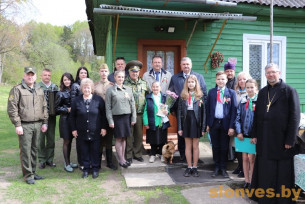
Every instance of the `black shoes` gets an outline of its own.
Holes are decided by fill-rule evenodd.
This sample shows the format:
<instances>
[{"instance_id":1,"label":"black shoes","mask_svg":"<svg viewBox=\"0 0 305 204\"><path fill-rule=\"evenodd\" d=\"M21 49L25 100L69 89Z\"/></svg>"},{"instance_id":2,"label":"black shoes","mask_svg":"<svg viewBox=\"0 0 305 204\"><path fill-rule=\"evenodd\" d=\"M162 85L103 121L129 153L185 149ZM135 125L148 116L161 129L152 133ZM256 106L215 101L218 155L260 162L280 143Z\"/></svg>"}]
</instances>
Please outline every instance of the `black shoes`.
<instances>
[{"instance_id":1,"label":"black shoes","mask_svg":"<svg viewBox=\"0 0 305 204\"><path fill-rule=\"evenodd\" d=\"M244 172L242 171L240 171L237 177L242 178L244 178Z\"/></svg>"},{"instance_id":2,"label":"black shoes","mask_svg":"<svg viewBox=\"0 0 305 204\"><path fill-rule=\"evenodd\" d=\"M82 173L82 178L87 178L88 177L88 173L89 172L85 171Z\"/></svg>"},{"instance_id":3,"label":"black shoes","mask_svg":"<svg viewBox=\"0 0 305 204\"><path fill-rule=\"evenodd\" d=\"M192 171L193 173L191 174L195 177L199 177L199 173L197 169L198 168L193 168Z\"/></svg>"},{"instance_id":4,"label":"black shoes","mask_svg":"<svg viewBox=\"0 0 305 204\"><path fill-rule=\"evenodd\" d=\"M134 157L134 159L140 162L144 162L144 159L141 157Z\"/></svg>"},{"instance_id":5,"label":"black shoes","mask_svg":"<svg viewBox=\"0 0 305 204\"><path fill-rule=\"evenodd\" d=\"M132 159L133 158L129 158L125 160L130 164L133 162Z\"/></svg>"},{"instance_id":6,"label":"black shoes","mask_svg":"<svg viewBox=\"0 0 305 204\"><path fill-rule=\"evenodd\" d=\"M29 179L25 181L27 182L25 183L30 184L35 184L35 180L33 179Z\"/></svg>"},{"instance_id":7,"label":"black shoes","mask_svg":"<svg viewBox=\"0 0 305 204\"><path fill-rule=\"evenodd\" d=\"M46 162L46 166L47 165L51 167L56 167L56 165L57 164L53 163L53 161L49 162Z\"/></svg>"},{"instance_id":8,"label":"black shoes","mask_svg":"<svg viewBox=\"0 0 305 204\"><path fill-rule=\"evenodd\" d=\"M99 176L99 172L97 171L93 171L92 176L93 179L97 178Z\"/></svg>"},{"instance_id":9,"label":"black shoes","mask_svg":"<svg viewBox=\"0 0 305 204\"><path fill-rule=\"evenodd\" d=\"M229 178L229 176L226 170L224 168L223 170L222 168L221 173L224 178Z\"/></svg>"},{"instance_id":10,"label":"black shoes","mask_svg":"<svg viewBox=\"0 0 305 204\"><path fill-rule=\"evenodd\" d=\"M128 168L128 164L126 163L122 163L124 164L119 163L120 166L124 168Z\"/></svg>"},{"instance_id":11,"label":"black shoes","mask_svg":"<svg viewBox=\"0 0 305 204\"><path fill-rule=\"evenodd\" d=\"M244 189L249 188L250 188L250 183L245 182L243 186Z\"/></svg>"},{"instance_id":12,"label":"black shoes","mask_svg":"<svg viewBox=\"0 0 305 204\"><path fill-rule=\"evenodd\" d=\"M39 167L40 169L44 169L46 167L46 163L40 163Z\"/></svg>"},{"instance_id":13,"label":"black shoes","mask_svg":"<svg viewBox=\"0 0 305 204\"><path fill-rule=\"evenodd\" d=\"M188 177L193 173L192 168L187 168L184 173L183 175L184 177Z\"/></svg>"},{"instance_id":14,"label":"black shoes","mask_svg":"<svg viewBox=\"0 0 305 204\"><path fill-rule=\"evenodd\" d=\"M34 180L41 180L45 178L36 174L34 174Z\"/></svg>"},{"instance_id":15,"label":"black shoes","mask_svg":"<svg viewBox=\"0 0 305 204\"><path fill-rule=\"evenodd\" d=\"M186 162L186 158L185 155L181 155L180 158L181 163L182 162Z\"/></svg>"},{"instance_id":16,"label":"black shoes","mask_svg":"<svg viewBox=\"0 0 305 204\"><path fill-rule=\"evenodd\" d=\"M216 167L214 171L211 175L211 177L215 178L215 177L219 175L219 169L217 168Z\"/></svg>"},{"instance_id":17,"label":"black shoes","mask_svg":"<svg viewBox=\"0 0 305 204\"><path fill-rule=\"evenodd\" d=\"M117 170L117 168L113 163L109 163L108 165L107 163L107 167L113 170Z\"/></svg>"},{"instance_id":18,"label":"black shoes","mask_svg":"<svg viewBox=\"0 0 305 204\"><path fill-rule=\"evenodd\" d=\"M240 169L238 166L232 173L233 174L239 174L241 170Z\"/></svg>"}]
</instances>

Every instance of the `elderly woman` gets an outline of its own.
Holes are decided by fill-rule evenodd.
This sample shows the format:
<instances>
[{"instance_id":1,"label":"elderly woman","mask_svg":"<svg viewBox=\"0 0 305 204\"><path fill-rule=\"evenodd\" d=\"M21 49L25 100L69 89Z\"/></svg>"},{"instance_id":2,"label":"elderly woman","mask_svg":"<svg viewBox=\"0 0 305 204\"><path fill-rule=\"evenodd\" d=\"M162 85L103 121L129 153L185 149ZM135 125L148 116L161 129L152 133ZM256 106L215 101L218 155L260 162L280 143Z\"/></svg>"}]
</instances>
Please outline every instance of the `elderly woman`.
<instances>
[{"instance_id":1,"label":"elderly woman","mask_svg":"<svg viewBox=\"0 0 305 204\"><path fill-rule=\"evenodd\" d=\"M99 174L100 162L100 144L101 136L106 136L106 126L105 105L104 100L99 96L94 94L94 85L91 79L86 78L81 81L80 88L83 94L75 98L72 104L70 117L71 123L71 127L73 136L79 140L81 149L81 154L82 162L84 166L83 171L82 178L88 177L88 173L91 166L92 168L92 177L97 178Z\"/></svg>"},{"instance_id":2,"label":"elderly woman","mask_svg":"<svg viewBox=\"0 0 305 204\"><path fill-rule=\"evenodd\" d=\"M80 86L81 80L85 78L89 78L89 73L87 68L85 67L79 67L77 71L76 77L75 79L75 83L72 84L71 91L71 97L72 103L74 99L81 94ZM80 169L83 169L83 165L81 161L82 161L81 156L80 144L78 139L76 139L76 142L77 158Z\"/></svg>"},{"instance_id":3,"label":"elderly woman","mask_svg":"<svg viewBox=\"0 0 305 204\"><path fill-rule=\"evenodd\" d=\"M106 113L109 125L110 128L114 128L114 136L116 140L115 145L116 150L119 160L119 165L124 168L126 168L131 164L125 160L125 156L126 142L126 138L130 136L131 132L131 125L134 125L136 122L136 111L134 97L132 91L132 89L124 85L123 84L125 76L125 71L117 71L114 73L115 85L107 89L106 96Z\"/></svg>"},{"instance_id":4,"label":"elderly woman","mask_svg":"<svg viewBox=\"0 0 305 204\"><path fill-rule=\"evenodd\" d=\"M65 72L62 76L60 82L60 90L56 95L56 114L60 114L59 127L60 137L63 138L63 152L65 163L64 169L68 172L73 172L73 168L77 168L78 165L71 162L70 161L71 146L73 137L70 124L69 122L71 107L71 87L74 81L73 76L69 73Z\"/></svg>"},{"instance_id":5,"label":"elderly woman","mask_svg":"<svg viewBox=\"0 0 305 204\"><path fill-rule=\"evenodd\" d=\"M237 105L239 104L241 99L247 95L246 90L246 82L247 80L252 78L248 73L244 72L240 72L237 76L237 82L235 86L236 97ZM244 177L243 167L242 158L242 153L240 152L235 152L235 157L237 158L238 162L238 166L233 172L233 174L238 174L238 177L242 178L243 177ZM235 151L234 137L231 137L230 140L230 146L232 146L232 148L229 148L229 151ZM233 156L233 153L232 154Z\"/></svg>"},{"instance_id":6,"label":"elderly woman","mask_svg":"<svg viewBox=\"0 0 305 204\"><path fill-rule=\"evenodd\" d=\"M151 145L151 152L149 162L152 163L155 161L156 154L162 155L162 149L163 145L167 143L167 129L170 125L167 116L169 111L165 109L163 110L159 110L160 104L165 104L166 100L166 94L161 93L161 89L160 82L156 81L152 83L152 93L146 95L146 101L143 116L143 122L144 126L147 130L146 135L147 137L145 141ZM158 114L158 110L162 112L161 114Z\"/></svg>"}]
</instances>

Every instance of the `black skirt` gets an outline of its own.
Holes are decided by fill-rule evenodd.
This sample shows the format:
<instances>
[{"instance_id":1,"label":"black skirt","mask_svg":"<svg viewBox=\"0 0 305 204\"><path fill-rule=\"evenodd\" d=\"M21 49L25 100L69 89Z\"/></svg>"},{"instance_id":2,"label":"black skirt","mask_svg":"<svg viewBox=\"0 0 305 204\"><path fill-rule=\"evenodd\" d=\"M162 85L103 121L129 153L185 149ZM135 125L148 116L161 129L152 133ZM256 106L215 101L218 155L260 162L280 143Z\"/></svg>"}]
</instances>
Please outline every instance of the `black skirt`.
<instances>
[{"instance_id":1,"label":"black skirt","mask_svg":"<svg viewBox=\"0 0 305 204\"><path fill-rule=\"evenodd\" d=\"M60 138L72 140L70 139L73 139L72 131L70 127L69 119L69 115L65 114L64 116L64 114L60 116L59 122L59 126Z\"/></svg>"},{"instance_id":2,"label":"black skirt","mask_svg":"<svg viewBox=\"0 0 305 204\"><path fill-rule=\"evenodd\" d=\"M187 113L187 115L183 125L183 133L182 137L187 138L200 138L202 135L201 131L201 127L197 125L197 121L195 117L195 114L193 110L188 110Z\"/></svg>"},{"instance_id":3,"label":"black skirt","mask_svg":"<svg viewBox=\"0 0 305 204\"><path fill-rule=\"evenodd\" d=\"M129 114L125 114L121 115L113 115L114 125L114 137L117 138L125 138L130 136L131 134L131 115Z\"/></svg>"},{"instance_id":4,"label":"black skirt","mask_svg":"<svg viewBox=\"0 0 305 204\"><path fill-rule=\"evenodd\" d=\"M162 129L162 127L157 127L156 130L152 130L148 129L146 132L146 142L147 144L156 145L166 144L167 142L167 129Z\"/></svg>"}]
</instances>

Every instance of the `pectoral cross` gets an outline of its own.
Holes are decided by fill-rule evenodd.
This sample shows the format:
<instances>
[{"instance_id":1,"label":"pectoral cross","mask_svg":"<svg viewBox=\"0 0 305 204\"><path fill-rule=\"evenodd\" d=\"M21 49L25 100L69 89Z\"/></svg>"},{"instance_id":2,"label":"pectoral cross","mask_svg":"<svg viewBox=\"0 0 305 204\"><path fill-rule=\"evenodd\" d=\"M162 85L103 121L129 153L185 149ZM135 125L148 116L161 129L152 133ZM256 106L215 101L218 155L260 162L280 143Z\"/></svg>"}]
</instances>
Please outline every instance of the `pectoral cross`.
<instances>
[{"instance_id":1,"label":"pectoral cross","mask_svg":"<svg viewBox=\"0 0 305 204\"><path fill-rule=\"evenodd\" d=\"M269 101L269 104L267 106L267 112L269 112L270 104L271 106L271 101Z\"/></svg>"}]
</instances>

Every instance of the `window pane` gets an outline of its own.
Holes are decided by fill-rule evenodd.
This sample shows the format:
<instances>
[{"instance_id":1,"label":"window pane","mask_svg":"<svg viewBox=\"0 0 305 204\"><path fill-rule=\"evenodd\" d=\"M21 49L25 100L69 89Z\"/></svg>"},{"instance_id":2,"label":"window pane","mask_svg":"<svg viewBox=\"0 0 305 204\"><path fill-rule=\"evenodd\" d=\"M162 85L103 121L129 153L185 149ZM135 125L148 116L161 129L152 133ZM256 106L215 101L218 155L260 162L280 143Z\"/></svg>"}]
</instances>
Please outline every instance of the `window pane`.
<instances>
[{"instance_id":1,"label":"window pane","mask_svg":"<svg viewBox=\"0 0 305 204\"><path fill-rule=\"evenodd\" d=\"M262 60L262 45L257 45L253 44L251 45L250 43L249 48L249 72L253 79L255 79L258 83L258 84L260 88L261 80Z\"/></svg>"},{"instance_id":2,"label":"window pane","mask_svg":"<svg viewBox=\"0 0 305 204\"><path fill-rule=\"evenodd\" d=\"M272 53L273 59L273 63L277 63L275 64L279 65L279 44L277 43L273 43L273 55ZM270 63L270 43L268 43L267 46L267 63Z\"/></svg>"},{"instance_id":3,"label":"window pane","mask_svg":"<svg viewBox=\"0 0 305 204\"><path fill-rule=\"evenodd\" d=\"M169 71L173 76L174 74L174 53L173 51L170 51L166 52L166 70Z\"/></svg>"},{"instance_id":4,"label":"window pane","mask_svg":"<svg viewBox=\"0 0 305 204\"><path fill-rule=\"evenodd\" d=\"M147 71L150 71L152 68L152 58L155 54L155 51L147 51Z\"/></svg>"}]
</instances>

